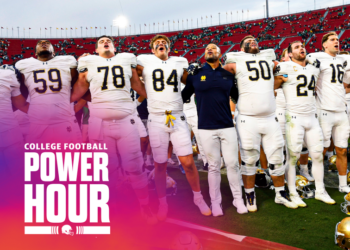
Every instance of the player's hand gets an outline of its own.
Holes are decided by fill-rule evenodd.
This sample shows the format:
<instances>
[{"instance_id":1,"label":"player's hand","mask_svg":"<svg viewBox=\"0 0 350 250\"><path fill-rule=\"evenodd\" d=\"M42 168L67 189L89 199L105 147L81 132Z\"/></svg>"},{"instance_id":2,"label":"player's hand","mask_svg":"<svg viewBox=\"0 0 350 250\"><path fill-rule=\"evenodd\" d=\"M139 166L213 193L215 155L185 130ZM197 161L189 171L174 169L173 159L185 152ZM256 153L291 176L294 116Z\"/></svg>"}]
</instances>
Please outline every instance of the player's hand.
<instances>
[{"instance_id":1,"label":"player's hand","mask_svg":"<svg viewBox=\"0 0 350 250\"><path fill-rule=\"evenodd\" d=\"M15 71L15 70L14 66L6 64L5 64L1 66L0 65L0 69L9 70Z\"/></svg>"},{"instance_id":2,"label":"player's hand","mask_svg":"<svg viewBox=\"0 0 350 250\"><path fill-rule=\"evenodd\" d=\"M309 64L311 64L317 68L320 68L320 61L316 58L310 57L312 56L307 56L306 59Z\"/></svg>"},{"instance_id":3,"label":"player's hand","mask_svg":"<svg viewBox=\"0 0 350 250\"><path fill-rule=\"evenodd\" d=\"M194 75L198 74L199 68L199 64L197 63L193 63L190 65L189 66L187 70L188 74L193 75Z\"/></svg>"},{"instance_id":4,"label":"player's hand","mask_svg":"<svg viewBox=\"0 0 350 250\"><path fill-rule=\"evenodd\" d=\"M83 57L90 55L90 53L85 53L81 55L78 59L78 60Z\"/></svg>"}]
</instances>

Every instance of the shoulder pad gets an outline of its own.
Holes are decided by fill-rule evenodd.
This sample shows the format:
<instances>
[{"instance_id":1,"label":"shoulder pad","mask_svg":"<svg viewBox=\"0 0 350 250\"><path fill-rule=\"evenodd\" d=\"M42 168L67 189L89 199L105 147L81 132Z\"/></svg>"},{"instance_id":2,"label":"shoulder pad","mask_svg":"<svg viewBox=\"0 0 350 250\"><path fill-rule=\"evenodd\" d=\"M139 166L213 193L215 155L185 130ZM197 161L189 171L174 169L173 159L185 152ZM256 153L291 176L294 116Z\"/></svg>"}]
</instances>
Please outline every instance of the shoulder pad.
<instances>
[{"instance_id":1,"label":"shoulder pad","mask_svg":"<svg viewBox=\"0 0 350 250\"><path fill-rule=\"evenodd\" d=\"M79 73L81 73L87 71L90 63L92 60L96 58L96 56L94 55L90 55L83 57L79 59L77 63L78 63L77 69Z\"/></svg>"},{"instance_id":2,"label":"shoulder pad","mask_svg":"<svg viewBox=\"0 0 350 250\"><path fill-rule=\"evenodd\" d=\"M21 73L31 65L32 63L33 58L31 57L32 58L23 59L18 61L15 65L15 66Z\"/></svg>"},{"instance_id":3,"label":"shoulder pad","mask_svg":"<svg viewBox=\"0 0 350 250\"><path fill-rule=\"evenodd\" d=\"M116 55L117 59L123 60L126 64L130 64L131 66L132 67L136 67L137 63L137 60L135 55L131 53L120 53Z\"/></svg>"},{"instance_id":4,"label":"shoulder pad","mask_svg":"<svg viewBox=\"0 0 350 250\"><path fill-rule=\"evenodd\" d=\"M70 68L76 68L77 66L77 61L74 56L68 55L64 55L66 56L62 56L62 60L63 60L67 63L68 63Z\"/></svg>"},{"instance_id":5,"label":"shoulder pad","mask_svg":"<svg viewBox=\"0 0 350 250\"><path fill-rule=\"evenodd\" d=\"M348 71L349 69L350 71L350 65L349 58L350 60L350 55L338 55L337 57L341 59L342 61L343 59L343 65L342 65L344 70Z\"/></svg>"},{"instance_id":6,"label":"shoulder pad","mask_svg":"<svg viewBox=\"0 0 350 250\"><path fill-rule=\"evenodd\" d=\"M267 49L260 51L260 53L257 53L261 56L266 57L270 60L274 60L272 61L276 60L276 55L273 49Z\"/></svg>"},{"instance_id":7,"label":"shoulder pad","mask_svg":"<svg viewBox=\"0 0 350 250\"><path fill-rule=\"evenodd\" d=\"M246 53L242 52L228 52L230 53L226 53L225 57L226 61L225 59L225 64L234 63L238 60L238 57L243 56L241 55Z\"/></svg>"},{"instance_id":8,"label":"shoulder pad","mask_svg":"<svg viewBox=\"0 0 350 250\"><path fill-rule=\"evenodd\" d=\"M152 55L140 55L136 57L137 61L137 64L143 66L143 67L148 63L146 62L150 61Z\"/></svg>"},{"instance_id":9,"label":"shoulder pad","mask_svg":"<svg viewBox=\"0 0 350 250\"><path fill-rule=\"evenodd\" d=\"M189 65L187 58L183 57L174 56L170 58L173 59L175 62L180 63L182 64L183 68L187 68L186 69L190 66Z\"/></svg>"},{"instance_id":10,"label":"shoulder pad","mask_svg":"<svg viewBox=\"0 0 350 250\"><path fill-rule=\"evenodd\" d=\"M288 75L294 72L294 71L290 62L281 62L276 66L276 70L275 74L276 76L281 75Z\"/></svg>"}]
</instances>

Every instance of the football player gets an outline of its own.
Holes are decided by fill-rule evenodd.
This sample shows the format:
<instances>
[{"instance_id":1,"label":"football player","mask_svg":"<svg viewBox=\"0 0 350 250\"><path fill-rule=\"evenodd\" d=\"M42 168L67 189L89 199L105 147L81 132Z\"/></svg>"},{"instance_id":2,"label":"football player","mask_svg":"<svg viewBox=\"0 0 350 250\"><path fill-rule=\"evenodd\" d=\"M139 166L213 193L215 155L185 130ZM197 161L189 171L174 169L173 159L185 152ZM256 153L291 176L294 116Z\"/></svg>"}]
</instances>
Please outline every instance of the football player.
<instances>
[{"instance_id":1,"label":"football player","mask_svg":"<svg viewBox=\"0 0 350 250\"><path fill-rule=\"evenodd\" d=\"M259 51L257 42L253 36L250 35L243 38L240 44L241 52L232 52L227 54L226 64L224 68L235 75L239 92L239 97L237 105L239 110L239 114L236 121L242 162L241 168L247 202L247 207L250 212L257 212L256 198L254 188L257 165L260 154L260 144L262 143L269 165L269 172L274 184L276 193L275 202L290 208L297 208L298 206L290 200L284 188L284 175L285 171L283 151L284 142L282 133L277 119L275 116L276 104L274 94L274 80L273 73L277 65L276 58L274 51L270 49Z\"/></svg>"},{"instance_id":2,"label":"football player","mask_svg":"<svg viewBox=\"0 0 350 250\"><path fill-rule=\"evenodd\" d=\"M27 140L29 142L41 141L48 142L78 142L80 131L75 131L77 127L72 118L72 107L70 102L71 88L77 77L77 60L72 56L55 56L53 46L49 40L39 40L35 48L37 58L30 58L21 60L16 63L16 67L20 72L25 85L28 88L30 100L30 107L28 113L30 123L29 134Z\"/></svg>"},{"instance_id":3,"label":"football player","mask_svg":"<svg viewBox=\"0 0 350 250\"><path fill-rule=\"evenodd\" d=\"M323 156L323 138L322 131L317 118L316 103L314 95L315 85L320 72L319 65L314 66L306 63L306 51L301 41L295 41L290 44L288 48L288 54L291 59L289 62L283 62L278 65L275 80L275 88L279 88L282 86L284 94L286 98L286 139L288 152L287 163L287 172L288 186L291 200L300 207L307 207L306 203L301 199L296 189L296 173L295 166L300 156L304 140L312 160L312 173L314 177L316 186L315 199L320 200L328 204L335 204L335 202L328 194L325 189L323 179L324 175Z\"/></svg>"},{"instance_id":4,"label":"football player","mask_svg":"<svg viewBox=\"0 0 350 250\"><path fill-rule=\"evenodd\" d=\"M221 151L227 167L227 176L233 197L233 205L237 208L237 212L241 214L248 213L247 209L242 198L242 189L240 183L240 174L238 158L238 150L237 133L234 127L229 103L231 97L236 103L238 96L238 91L235 82L234 75L223 69L220 62L221 55L220 48L215 44L210 43L205 50L205 56L206 62L203 67L198 70L197 74L188 76L186 86L182 92L182 96L184 101L188 100L195 92L198 104L198 129L200 140L204 142L203 147L205 153L208 157L209 168L208 175L209 189L211 200L211 205L213 216L222 216L223 212L221 204L222 198L220 190L221 178L220 167L221 169Z\"/></svg>"},{"instance_id":5,"label":"football player","mask_svg":"<svg viewBox=\"0 0 350 250\"><path fill-rule=\"evenodd\" d=\"M168 56L170 49L170 41L165 35L157 35L151 39L150 45L153 55L139 55L137 58L137 69L139 76L143 77L147 93L148 109L149 113L148 124L149 137L154 159L155 171L155 183L159 200L159 207L157 215L159 220L165 220L167 215L168 209L166 198L166 176L167 158L169 139L171 139L175 152L185 170L187 179L192 189L194 196L194 202L199 208L202 214L207 216L211 215L211 211L205 202L201 193L198 172L193 159L193 153L191 140L185 116L183 112L183 103L181 95L181 82L186 82L187 73L185 70L188 66L187 59L182 57Z\"/></svg>"},{"instance_id":6,"label":"football player","mask_svg":"<svg viewBox=\"0 0 350 250\"><path fill-rule=\"evenodd\" d=\"M316 63L316 59L320 62L320 74L316 84L316 105L318 109L318 118L323 132L324 150L324 155L330 145L331 136L333 139L337 157L336 165L338 170L339 178L339 191L345 193L350 193L350 188L347 184L347 151L350 128L348 120L344 86L347 87L346 83L350 82L343 83L344 70L350 66L348 60L347 61L348 55L338 55L339 51L339 40L338 35L334 32L330 32L323 36L322 41L322 47L325 52L312 53L307 56L307 60L311 63Z\"/></svg>"},{"instance_id":7,"label":"football player","mask_svg":"<svg viewBox=\"0 0 350 250\"><path fill-rule=\"evenodd\" d=\"M146 96L145 89L138 76L136 70L136 58L133 54L127 53L122 53L115 55L116 49L113 44L113 39L108 36L102 36L98 38L95 46L97 55L90 55L81 57L78 61L79 78L73 88L71 101L79 100L90 88L91 96L91 102L89 106L90 115L88 132L90 141L95 142L101 142L105 143L109 154L109 165L110 185L114 184L118 177L118 166L119 158L117 152L118 151L120 155L124 170L128 174L130 182L139 200L144 217L148 223L153 224L157 222L156 218L152 213L148 206L149 200L147 174L142 168L143 162L140 145L140 139L137 126L133 114L135 110L135 105L130 97L130 89L131 87L141 95Z\"/></svg>"}]
</instances>

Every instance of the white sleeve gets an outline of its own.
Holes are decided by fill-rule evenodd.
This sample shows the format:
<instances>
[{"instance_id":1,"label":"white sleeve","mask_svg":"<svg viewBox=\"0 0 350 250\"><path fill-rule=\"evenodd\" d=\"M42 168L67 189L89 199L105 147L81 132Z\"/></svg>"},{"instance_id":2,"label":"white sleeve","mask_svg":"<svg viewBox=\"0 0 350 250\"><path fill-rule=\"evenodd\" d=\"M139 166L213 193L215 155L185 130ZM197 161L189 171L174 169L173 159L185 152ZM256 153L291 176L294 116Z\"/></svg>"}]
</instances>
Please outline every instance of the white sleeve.
<instances>
[{"instance_id":1,"label":"white sleeve","mask_svg":"<svg viewBox=\"0 0 350 250\"><path fill-rule=\"evenodd\" d=\"M79 59L77 63L78 63L77 69L80 73L84 72L88 70L88 57L90 56L85 56L87 57L83 57Z\"/></svg>"},{"instance_id":2,"label":"white sleeve","mask_svg":"<svg viewBox=\"0 0 350 250\"><path fill-rule=\"evenodd\" d=\"M78 64L76 59L74 58L76 57L70 56L69 55L67 62L68 60L69 67L72 68L77 68L77 64Z\"/></svg>"},{"instance_id":3,"label":"white sleeve","mask_svg":"<svg viewBox=\"0 0 350 250\"><path fill-rule=\"evenodd\" d=\"M146 62L146 56L144 55L139 55L137 58L137 65L143 66L144 67L146 63L145 60Z\"/></svg>"},{"instance_id":4,"label":"white sleeve","mask_svg":"<svg viewBox=\"0 0 350 250\"><path fill-rule=\"evenodd\" d=\"M277 76L284 75L288 75L288 63L287 63L281 62L283 63L279 63L276 67L276 71L274 75Z\"/></svg>"},{"instance_id":5,"label":"white sleeve","mask_svg":"<svg viewBox=\"0 0 350 250\"><path fill-rule=\"evenodd\" d=\"M21 95L20 87L20 83L19 83L15 74L16 73L12 74L11 73L10 79L11 83L10 87L11 85L11 95L12 97Z\"/></svg>"}]
</instances>

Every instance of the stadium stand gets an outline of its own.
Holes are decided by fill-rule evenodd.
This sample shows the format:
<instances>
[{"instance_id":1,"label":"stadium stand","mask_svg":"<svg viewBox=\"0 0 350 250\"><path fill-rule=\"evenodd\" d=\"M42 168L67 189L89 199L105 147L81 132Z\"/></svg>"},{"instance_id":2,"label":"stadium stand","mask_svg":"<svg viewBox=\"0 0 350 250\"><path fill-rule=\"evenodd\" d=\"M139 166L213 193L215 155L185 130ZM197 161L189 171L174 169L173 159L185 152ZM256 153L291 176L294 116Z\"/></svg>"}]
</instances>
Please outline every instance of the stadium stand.
<instances>
[{"instance_id":1,"label":"stadium stand","mask_svg":"<svg viewBox=\"0 0 350 250\"><path fill-rule=\"evenodd\" d=\"M244 22L181 31L164 33L170 38L172 45L172 51L170 55L183 56L188 59L189 63L196 62L203 63L205 60L203 56L205 46L211 42L218 44L221 49L223 54L229 51L239 51L239 42L245 36L250 34L256 37L259 42L260 49L274 48L278 58L281 53L292 41L301 40L306 46L307 52L322 51L320 39L326 32L335 31L341 36L341 49L345 50L349 48L348 41L350 41L350 5L328 8L287 15ZM38 39L0 39L0 64L11 64L23 58L34 56L34 49ZM50 39L58 55L73 55L77 57L86 52L94 53L95 45L95 38L74 38L58 39ZM149 43L154 34L146 34L144 35L135 35L119 37L115 37L115 46L119 52L129 52L137 54L151 53Z\"/></svg>"}]
</instances>

